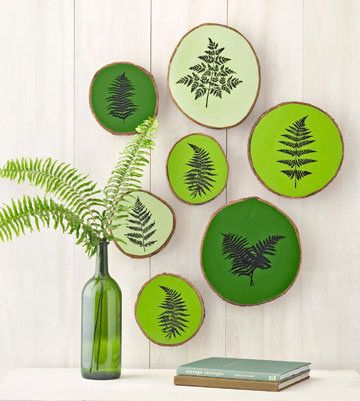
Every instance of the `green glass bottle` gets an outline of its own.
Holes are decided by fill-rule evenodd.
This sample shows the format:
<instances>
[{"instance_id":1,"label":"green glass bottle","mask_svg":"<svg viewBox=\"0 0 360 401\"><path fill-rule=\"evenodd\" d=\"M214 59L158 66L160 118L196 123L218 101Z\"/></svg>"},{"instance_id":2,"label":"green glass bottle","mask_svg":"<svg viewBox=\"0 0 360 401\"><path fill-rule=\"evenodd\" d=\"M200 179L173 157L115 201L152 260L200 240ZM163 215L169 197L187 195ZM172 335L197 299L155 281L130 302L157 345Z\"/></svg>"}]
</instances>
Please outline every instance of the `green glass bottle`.
<instances>
[{"instance_id":1,"label":"green glass bottle","mask_svg":"<svg viewBox=\"0 0 360 401\"><path fill-rule=\"evenodd\" d=\"M82 318L81 373L84 378L103 380L119 378L121 373L121 314L122 300L121 291L115 280L111 278L108 272L108 242L104 241L98 245L96 260L96 270L94 275L86 284L82 292Z\"/></svg>"}]
</instances>

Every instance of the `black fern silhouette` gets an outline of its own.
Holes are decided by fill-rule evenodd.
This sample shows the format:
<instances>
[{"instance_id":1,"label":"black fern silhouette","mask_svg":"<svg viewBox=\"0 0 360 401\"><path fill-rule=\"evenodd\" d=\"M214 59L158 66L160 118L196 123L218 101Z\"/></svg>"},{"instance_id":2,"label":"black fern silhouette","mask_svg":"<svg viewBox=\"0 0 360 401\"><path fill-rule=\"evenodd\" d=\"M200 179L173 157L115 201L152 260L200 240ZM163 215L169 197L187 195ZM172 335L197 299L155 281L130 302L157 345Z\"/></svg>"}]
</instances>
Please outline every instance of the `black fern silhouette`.
<instances>
[{"instance_id":1,"label":"black fern silhouette","mask_svg":"<svg viewBox=\"0 0 360 401\"><path fill-rule=\"evenodd\" d=\"M175 338L182 335L187 327L186 323L190 322L186 318L190 316L190 314L186 313L188 310L185 302L182 297L180 292L165 286L160 285L162 286L158 286L165 292L165 298L159 306L164 311L158 316L158 321L162 331L167 339Z\"/></svg>"},{"instance_id":2,"label":"black fern silhouette","mask_svg":"<svg viewBox=\"0 0 360 401\"><path fill-rule=\"evenodd\" d=\"M306 125L306 120L308 116L304 116L304 117L296 121L286 129L287 133L280 135L289 141L282 140L278 142L286 146L286 148L279 149L278 151L291 156L291 159L286 159L278 160L277 162L284 164L290 167L290 169L281 170L281 172L287 175L292 180L294 180L294 186L297 187L297 182L306 176L313 173L310 171L301 169L302 166L318 161L309 157L301 158L305 155L316 152L317 151L306 147L314 142L313 136L310 129Z\"/></svg>"},{"instance_id":3,"label":"black fern silhouette","mask_svg":"<svg viewBox=\"0 0 360 401\"><path fill-rule=\"evenodd\" d=\"M156 240L150 240L156 231L155 225L155 221L150 222L152 215L151 213L140 200L138 196L137 198L131 212L129 212L129 216L127 220L128 225L126 227L131 231L124 235L133 243L143 248L144 252L148 246L149 247L157 242Z\"/></svg>"},{"instance_id":4,"label":"black fern silhouette","mask_svg":"<svg viewBox=\"0 0 360 401\"><path fill-rule=\"evenodd\" d=\"M204 149L198 146L191 143L187 143L192 149L194 153L191 159L186 165L192 168L186 172L184 176L187 187L191 194L192 198L196 198L196 196L200 196L204 195L214 187L212 183L216 181L211 177L215 177L217 175L212 171L215 171L214 164L210 157L208 152Z\"/></svg>"},{"instance_id":5,"label":"black fern silhouette","mask_svg":"<svg viewBox=\"0 0 360 401\"><path fill-rule=\"evenodd\" d=\"M110 86L108 90L109 95L106 99L108 103L107 108L109 114L113 116L122 119L125 123L125 119L132 115L137 110L137 106L133 103L131 98L134 94L134 86L124 72L113 81Z\"/></svg>"},{"instance_id":6,"label":"black fern silhouette","mask_svg":"<svg viewBox=\"0 0 360 401\"><path fill-rule=\"evenodd\" d=\"M201 62L190 67L191 73L184 76L177 81L177 84L183 84L190 88L191 93L195 92L195 100L196 100L206 95L206 102L205 107L208 107L209 97L211 95L222 99L223 92L230 94L232 90L236 88L243 81L233 75L238 74L224 64L232 60L221 55L225 48L224 47L220 48L218 44L210 38L208 38L209 42L204 54L198 57L201 61Z\"/></svg>"},{"instance_id":7,"label":"black fern silhouette","mask_svg":"<svg viewBox=\"0 0 360 401\"><path fill-rule=\"evenodd\" d=\"M249 245L248 239L246 237L232 233L227 233L223 235L222 248L222 252L225 258L226 259L231 261L231 267L230 271L233 275L240 276L244 275L250 277L250 286L254 286L253 274L257 268L262 269L268 269L272 267L271 262L268 257L276 254L276 245L280 240L285 238L285 236L279 235L269 235L265 240L259 240L255 245Z\"/></svg>"}]
</instances>

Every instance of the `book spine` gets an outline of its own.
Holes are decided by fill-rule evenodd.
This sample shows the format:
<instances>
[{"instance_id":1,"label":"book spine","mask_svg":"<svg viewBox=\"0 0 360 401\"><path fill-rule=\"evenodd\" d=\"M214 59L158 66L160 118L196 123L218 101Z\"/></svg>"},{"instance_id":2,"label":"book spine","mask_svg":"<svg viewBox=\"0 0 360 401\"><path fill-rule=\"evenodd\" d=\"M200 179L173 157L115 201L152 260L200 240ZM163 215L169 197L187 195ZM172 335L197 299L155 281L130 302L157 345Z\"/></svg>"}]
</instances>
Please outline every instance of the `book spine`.
<instances>
[{"instance_id":1,"label":"book spine","mask_svg":"<svg viewBox=\"0 0 360 401\"><path fill-rule=\"evenodd\" d=\"M270 374L263 372L246 372L227 370L216 369L198 368L182 367L178 367L176 372L178 375L203 377L220 378L236 379L247 380L264 381L275 382L280 381L280 375L276 374Z\"/></svg>"},{"instance_id":2,"label":"book spine","mask_svg":"<svg viewBox=\"0 0 360 401\"><path fill-rule=\"evenodd\" d=\"M178 375L174 377L174 384L182 386L208 387L215 388L240 389L246 390L269 391L279 391L279 384L275 382L266 382L243 380L238 380L219 378L200 377L184 376Z\"/></svg>"}]
</instances>

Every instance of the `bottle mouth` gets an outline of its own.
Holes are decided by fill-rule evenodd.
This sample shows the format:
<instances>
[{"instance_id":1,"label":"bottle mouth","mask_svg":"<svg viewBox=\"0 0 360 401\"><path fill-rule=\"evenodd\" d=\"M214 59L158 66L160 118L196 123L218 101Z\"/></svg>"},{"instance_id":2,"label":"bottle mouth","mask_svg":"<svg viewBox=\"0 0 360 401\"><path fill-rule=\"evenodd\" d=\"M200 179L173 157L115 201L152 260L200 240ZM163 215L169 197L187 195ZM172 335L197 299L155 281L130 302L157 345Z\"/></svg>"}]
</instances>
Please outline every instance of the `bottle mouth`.
<instances>
[{"instance_id":1,"label":"bottle mouth","mask_svg":"<svg viewBox=\"0 0 360 401\"><path fill-rule=\"evenodd\" d=\"M99 245L106 245L104 244L108 245L109 243L109 241L105 239L100 239L99 241Z\"/></svg>"}]
</instances>

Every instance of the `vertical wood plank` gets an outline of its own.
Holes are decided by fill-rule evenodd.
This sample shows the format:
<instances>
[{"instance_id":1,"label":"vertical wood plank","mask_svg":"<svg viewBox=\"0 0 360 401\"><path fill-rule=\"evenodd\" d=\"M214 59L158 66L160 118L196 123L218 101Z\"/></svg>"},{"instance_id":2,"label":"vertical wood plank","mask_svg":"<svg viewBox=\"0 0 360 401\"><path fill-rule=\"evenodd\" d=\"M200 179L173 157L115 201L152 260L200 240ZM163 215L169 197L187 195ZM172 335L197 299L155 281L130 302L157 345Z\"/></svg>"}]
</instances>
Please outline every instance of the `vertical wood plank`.
<instances>
[{"instance_id":1,"label":"vertical wood plank","mask_svg":"<svg viewBox=\"0 0 360 401\"><path fill-rule=\"evenodd\" d=\"M106 0L101 2L94 0L77 0L75 11L75 159L77 168L88 172L101 186L105 184L116 162L119 152L129 139L129 136L115 136L106 131L97 123L90 110L88 101L89 87L92 78L96 71L104 65L117 61L130 61L140 65L149 70L150 66L150 0L136 0L129 2ZM131 259L123 254L111 243L109 255L110 273L117 281L122 291L123 297L123 367L148 367L149 363L148 341L137 328L134 318L133 311L136 296L140 287L149 276L149 259ZM74 272L74 314L76 329L74 338L75 346L74 364L79 365L80 315L80 300L81 290L86 281L94 272L94 260L88 260L81 250L76 249ZM145 188L149 188L149 167L143 182Z\"/></svg>"},{"instance_id":2,"label":"vertical wood plank","mask_svg":"<svg viewBox=\"0 0 360 401\"><path fill-rule=\"evenodd\" d=\"M247 156L247 148L250 131L257 118L268 108L283 101L294 100L302 100L302 52L303 48L302 37L303 33L302 0L272 1L243 1L229 0L229 25L233 26L245 35L253 45L259 58L262 79L260 93L257 103L248 119L237 127L230 129L228 135L228 157L231 167L231 172L228 188L228 201L249 196L258 196L275 204L287 213L300 225L301 204L278 196L270 192L258 182L250 167ZM227 305L226 331L227 335L226 339L227 355L232 356L264 357L269 358L294 357L299 351L301 296L301 277L299 277L294 287L283 297L273 302L255 307L245 308Z\"/></svg>"},{"instance_id":3,"label":"vertical wood plank","mask_svg":"<svg viewBox=\"0 0 360 401\"><path fill-rule=\"evenodd\" d=\"M151 368L172 367L190 360L203 358L212 355L224 355L224 316L224 302L214 294L203 278L200 265L200 244L204 229L212 213L225 203L225 192L208 204L197 206L187 205L176 198L169 188L166 176L166 162L168 154L175 142L185 135L195 132L206 133L213 136L222 146L226 151L226 130L218 131L210 130L200 126L188 119L176 106L170 96L167 85L167 69L172 52L183 35L194 26L207 22L216 22L226 24L226 0L188 0L178 1L154 0L152 10L152 65L154 74L157 81L160 93L159 119L160 125L156 147L153 153L151 169L151 190L162 197L172 205L176 213L177 225L173 238L167 247L160 253L151 259L151 274L155 275L166 271L182 275L191 281L199 290L203 296L207 314L201 331L189 342L177 347L160 347L151 343Z\"/></svg>"},{"instance_id":4,"label":"vertical wood plank","mask_svg":"<svg viewBox=\"0 0 360 401\"><path fill-rule=\"evenodd\" d=\"M343 165L337 177L326 189L315 196L306 205L306 220L308 231L304 243L308 251L304 257L303 308L302 318L303 322L302 345L304 355L309 358L311 354L315 367L345 368L350 366L359 370L359 345L360 323L358 318L359 298L358 282L359 278L359 269L355 267L359 257L360 233L356 218L359 209L358 162L359 158L358 111L360 87L358 76L360 60L358 52L360 6L358 2L336 0L329 2L319 0L313 1L305 0L304 15L304 99L322 108L333 116L342 131L345 145L345 153Z\"/></svg>"},{"instance_id":5,"label":"vertical wood plank","mask_svg":"<svg viewBox=\"0 0 360 401\"><path fill-rule=\"evenodd\" d=\"M0 116L2 136L0 151L1 165L6 159L25 156L54 157L71 163L73 151L73 1L51 2L25 0L1 2L0 25L0 41L2 60L0 67L1 92L0 101ZM9 368L27 366L70 366L72 361L72 239L52 229L20 238L10 243L0 243L2 262L0 266L1 281L0 324L1 339L0 344L0 379ZM25 185L21 186L1 180L0 202L20 197L24 194L41 193Z\"/></svg>"}]
</instances>

